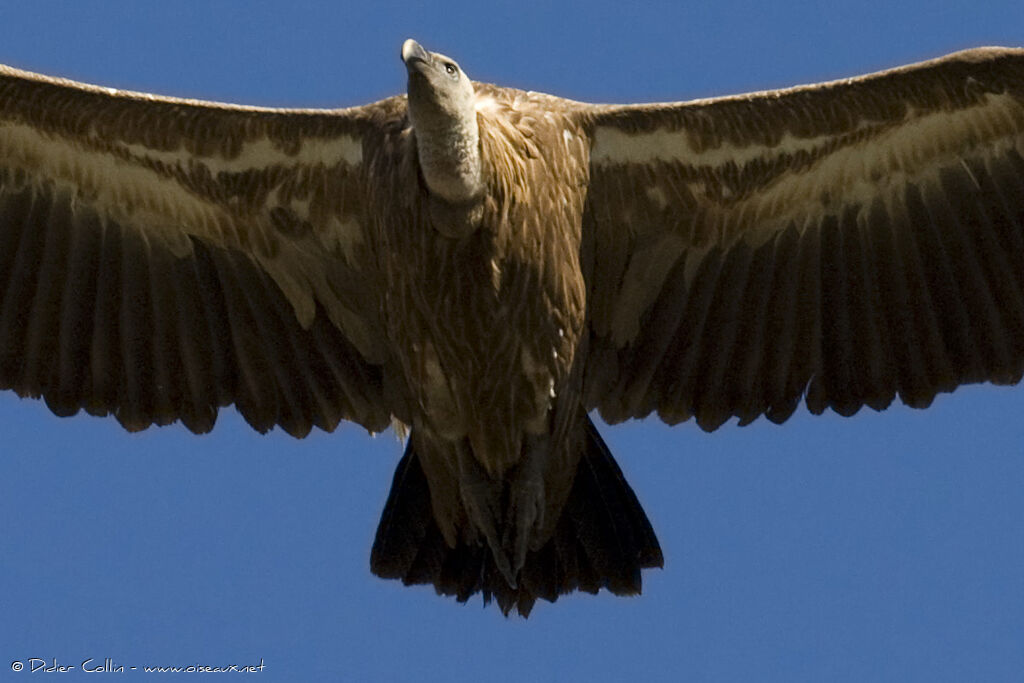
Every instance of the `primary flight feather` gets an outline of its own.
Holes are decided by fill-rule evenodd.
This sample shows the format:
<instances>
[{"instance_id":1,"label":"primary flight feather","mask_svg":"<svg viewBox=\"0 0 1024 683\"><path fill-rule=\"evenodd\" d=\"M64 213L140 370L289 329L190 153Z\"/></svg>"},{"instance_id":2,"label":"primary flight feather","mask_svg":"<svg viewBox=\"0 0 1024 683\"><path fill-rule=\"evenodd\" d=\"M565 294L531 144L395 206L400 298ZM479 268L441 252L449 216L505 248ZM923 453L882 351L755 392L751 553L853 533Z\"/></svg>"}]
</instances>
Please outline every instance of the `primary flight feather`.
<instances>
[{"instance_id":1,"label":"primary flight feather","mask_svg":"<svg viewBox=\"0 0 1024 683\"><path fill-rule=\"evenodd\" d=\"M408 41L402 46L409 94L342 111L276 110L188 101L99 88L0 67L0 386L44 400L56 414L113 415L131 431L178 420L195 433L212 429L219 407L231 404L260 432L279 426L297 437L350 420L376 432L396 421L412 427L371 553L374 572L466 599L478 592L526 615L536 600L575 590L639 593L641 569L661 565L662 555L650 524L587 414L596 408L609 423L656 413L671 423L693 418L706 430L733 418L784 421L804 398L812 412L884 408L896 397L923 408L939 393L969 382L1016 383L1024 369L1024 49L981 48L857 79L683 104L593 105L470 81L455 61Z\"/></svg>"}]
</instances>

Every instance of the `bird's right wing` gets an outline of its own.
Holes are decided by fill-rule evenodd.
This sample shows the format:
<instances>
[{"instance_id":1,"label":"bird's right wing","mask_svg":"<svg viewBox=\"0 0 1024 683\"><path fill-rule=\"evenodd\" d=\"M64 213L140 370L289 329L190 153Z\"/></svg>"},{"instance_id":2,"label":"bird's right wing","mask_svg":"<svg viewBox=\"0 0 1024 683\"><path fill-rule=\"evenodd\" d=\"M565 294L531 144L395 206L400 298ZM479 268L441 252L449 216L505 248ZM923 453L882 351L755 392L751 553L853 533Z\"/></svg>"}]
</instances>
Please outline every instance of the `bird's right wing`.
<instances>
[{"instance_id":1,"label":"bird's right wing","mask_svg":"<svg viewBox=\"0 0 1024 683\"><path fill-rule=\"evenodd\" d=\"M365 233L363 151L379 122L403 115L404 105L393 99L359 108L333 111L272 110L172 99L77 84L0 66L0 387L43 399L56 414L113 414L128 430L180 420L196 433L211 429L219 407L233 403L254 428L263 431L277 425L300 437L316 426L330 431L344 418L374 431L386 427L391 416L383 397L377 298Z\"/></svg>"}]
</instances>

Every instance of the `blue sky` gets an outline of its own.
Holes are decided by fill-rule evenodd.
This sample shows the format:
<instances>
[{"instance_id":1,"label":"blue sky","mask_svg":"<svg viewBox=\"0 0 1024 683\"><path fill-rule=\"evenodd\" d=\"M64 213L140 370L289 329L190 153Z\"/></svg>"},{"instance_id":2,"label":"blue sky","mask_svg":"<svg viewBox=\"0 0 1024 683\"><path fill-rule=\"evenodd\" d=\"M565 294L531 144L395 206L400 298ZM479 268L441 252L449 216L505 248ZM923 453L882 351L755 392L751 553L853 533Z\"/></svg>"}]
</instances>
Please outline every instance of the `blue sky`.
<instances>
[{"instance_id":1,"label":"blue sky","mask_svg":"<svg viewBox=\"0 0 1024 683\"><path fill-rule=\"evenodd\" d=\"M670 429L653 420L602 430L657 529L666 556L666 569L647 573L642 598L579 595L539 604L529 620L504 619L496 609L462 604L371 576L368 552L401 446L390 433L371 439L355 425L297 442L278 432L259 437L227 410L212 434L196 438L178 425L128 436L111 420L54 418L42 404L0 392L0 679L27 680L10 663L35 658L77 667L87 658L129 666L266 664L261 680L520 680L857 681L1012 681L1024 675L1024 388L965 387L922 412L899 407L846 419L800 412L781 428L762 421L705 434L689 423ZM117 87L220 100L283 106L339 106L366 103L405 88L398 47L407 36L457 59L471 77L591 101L675 100L741 92L849 76L984 44L1024 45L1024 3L1014 2L706 3L632 5L620 2L478 4L455 1L408 8L399 3L267 3L194 3L168 9L132 2L35 2L27 9L2 9L0 63Z\"/></svg>"}]
</instances>

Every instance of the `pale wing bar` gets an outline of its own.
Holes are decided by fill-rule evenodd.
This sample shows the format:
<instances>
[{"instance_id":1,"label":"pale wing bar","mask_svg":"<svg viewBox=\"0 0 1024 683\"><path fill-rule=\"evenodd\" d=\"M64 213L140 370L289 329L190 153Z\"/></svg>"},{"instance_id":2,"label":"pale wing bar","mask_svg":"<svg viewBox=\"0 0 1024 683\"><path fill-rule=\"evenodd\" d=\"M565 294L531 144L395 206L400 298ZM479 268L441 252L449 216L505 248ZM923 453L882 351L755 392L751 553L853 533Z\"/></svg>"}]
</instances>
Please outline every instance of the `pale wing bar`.
<instances>
[{"instance_id":1,"label":"pale wing bar","mask_svg":"<svg viewBox=\"0 0 1024 683\"><path fill-rule=\"evenodd\" d=\"M390 415L383 398L381 366L369 362L339 326L348 322L361 333L364 347L374 322L360 318L370 301L338 301L325 296L361 280L355 258L362 239L357 230L358 193L353 191L358 125L332 113L276 112L106 92L0 68L0 385L24 396L43 397L56 414L113 414L128 430L180 420L193 432L212 429L218 408L233 403L254 428L264 431L276 425L299 437L315 426L330 431L344 418L376 431L387 427Z\"/></svg>"},{"instance_id":2,"label":"pale wing bar","mask_svg":"<svg viewBox=\"0 0 1024 683\"><path fill-rule=\"evenodd\" d=\"M594 231L595 247L590 300L593 337L585 401L612 422L657 412L670 423L694 417L703 428L712 430L734 415L745 423L764 413L774 421L785 421L805 395L810 410L851 414L865 404L881 410L897 395L910 406L927 406L938 393L968 382L1017 383L1024 366L1024 53L1016 50L977 50L855 81L693 104L601 109L594 119L595 140L586 229Z\"/></svg>"}]
</instances>

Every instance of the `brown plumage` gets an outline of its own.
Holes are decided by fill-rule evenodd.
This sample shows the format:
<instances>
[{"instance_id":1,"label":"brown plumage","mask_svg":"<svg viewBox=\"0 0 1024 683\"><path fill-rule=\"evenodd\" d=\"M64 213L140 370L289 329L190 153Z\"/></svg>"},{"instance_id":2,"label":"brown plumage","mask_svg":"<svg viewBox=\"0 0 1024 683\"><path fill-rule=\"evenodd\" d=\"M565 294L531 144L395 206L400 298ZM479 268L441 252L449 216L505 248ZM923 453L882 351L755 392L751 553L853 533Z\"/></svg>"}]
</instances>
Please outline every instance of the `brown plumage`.
<instances>
[{"instance_id":1,"label":"brown plumage","mask_svg":"<svg viewBox=\"0 0 1024 683\"><path fill-rule=\"evenodd\" d=\"M396 420L412 428L372 550L373 571L465 599L478 592L526 615L537 598L552 600L573 589L639 593L641 569L662 564L652 527L586 413L596 408L609 423L650 414L714 429L729 418L786 420L804 396L812 412L885 408L896 396L918 408L965 382L1019 382L1024 362L1024 50L985 48L844 82L687 103L614 106L586 104L469 81L454 62L408 41L401 52L409 73L409 95L338 111L272 110L195 102L113 91L0 67L0 386L45 400L56 414L114 415L128 430L180 421L196 433L212 429L219 407L231 404L260 432L278 425L297 437L350 420L376 432Z\"/></svg>"}]
</instances>

